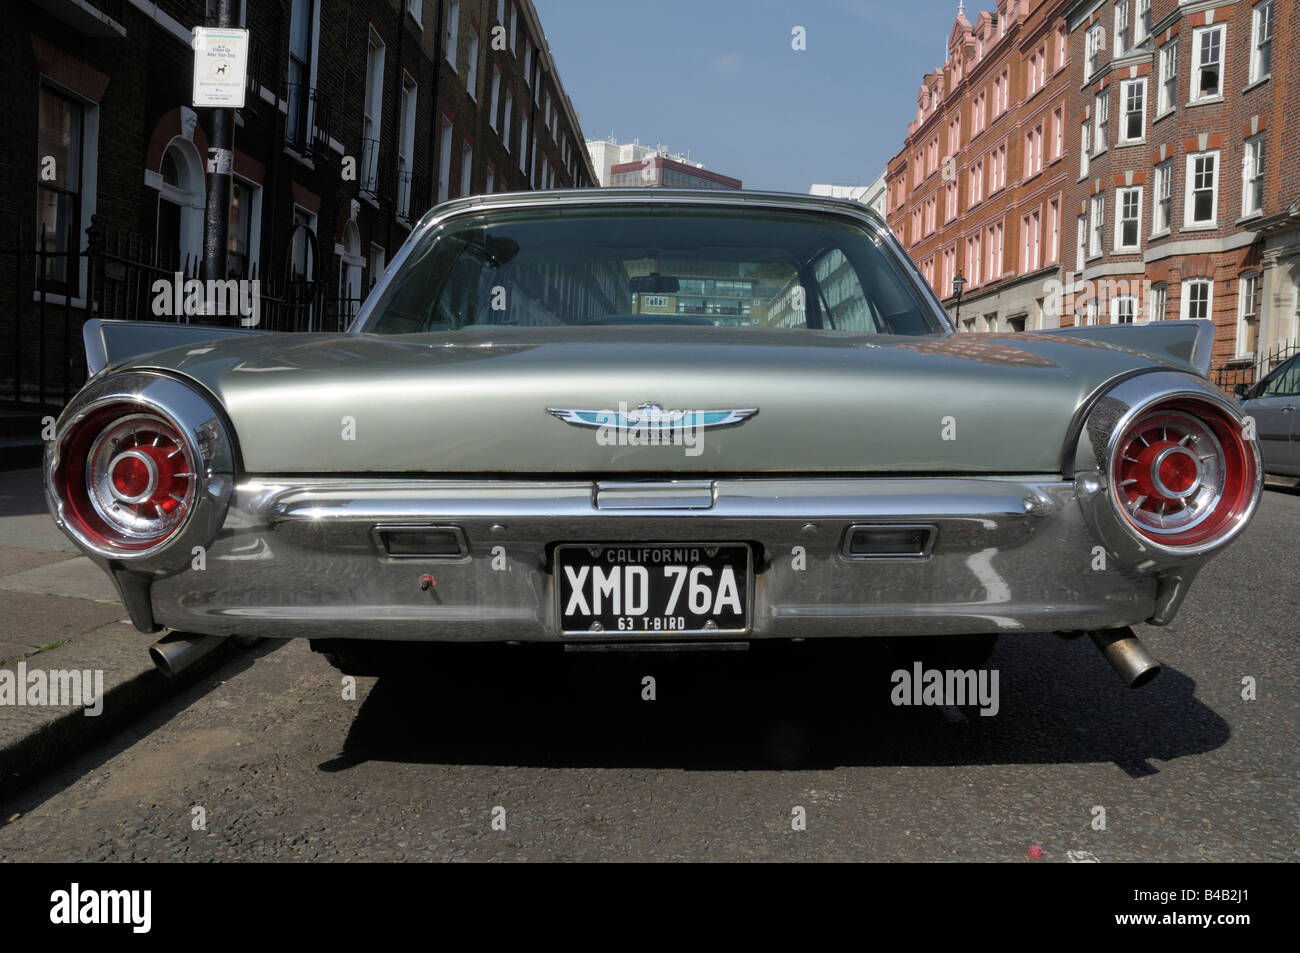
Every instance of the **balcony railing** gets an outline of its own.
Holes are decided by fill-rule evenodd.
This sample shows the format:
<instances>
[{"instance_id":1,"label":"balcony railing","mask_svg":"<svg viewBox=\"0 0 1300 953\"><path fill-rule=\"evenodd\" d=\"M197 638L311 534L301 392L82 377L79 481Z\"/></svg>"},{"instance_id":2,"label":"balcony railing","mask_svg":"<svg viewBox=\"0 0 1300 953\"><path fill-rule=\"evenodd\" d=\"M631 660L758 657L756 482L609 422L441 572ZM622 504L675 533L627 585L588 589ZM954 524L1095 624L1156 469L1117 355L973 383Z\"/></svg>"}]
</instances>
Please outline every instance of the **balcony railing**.
<instances>
[{"instance_id":1,"label":"balcony railing","mask_svg":"<svg viewBox=\"0 0 1300 953\"><path fill-rule=\"evenodd\" d=\"M286 100L287 112L285 123L285 145L305 158L324 158L328 153L331 111L329 101L320 90L305 85L292 83L287 86Z\"/></svg>"}]
</instances>

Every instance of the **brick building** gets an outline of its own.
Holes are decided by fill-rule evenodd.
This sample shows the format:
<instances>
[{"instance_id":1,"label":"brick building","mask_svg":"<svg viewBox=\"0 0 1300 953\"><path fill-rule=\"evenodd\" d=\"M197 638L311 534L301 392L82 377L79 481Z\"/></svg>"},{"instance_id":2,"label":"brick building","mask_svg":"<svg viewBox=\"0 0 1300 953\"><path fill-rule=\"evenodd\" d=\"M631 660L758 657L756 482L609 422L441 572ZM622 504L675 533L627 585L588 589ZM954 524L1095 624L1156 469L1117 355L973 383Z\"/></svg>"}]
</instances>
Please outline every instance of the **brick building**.
<instances>
[{"instance_id":1,"label":"brick building","mask_svg":"<svg viewBox=\"0 0 1300 953\"><path fill-rule=\"evenodd\" d=\"M1209 316L1217 323L1214 362L1254 367L1300 339L1300 135L1284 136L1286 114L1300 105L1300 71L1292 56L1300 23L1300 4L1275 0L1003 0L994 13L980 13L972 25L960 11L950 34L948 63L925 77L904 147L888 164L889 223L953 312L952 277L960 270L967 283L960 310L962 330L1016 330L1085 323Z\"/></svg>"},{"instance_id":2,"label":"brick building","mask_svg":"<svg viewBox=\"0 0 1300 953\"><path fill-rule=\"evenodd\" d=\"M1063 215L1073 178L1068 173L1067 111L1069 107L1071 62L1062 12L1066 0L1002 0L996 12L980 12L973 23L959 10L949 36L947 62L926 76L918 93L917 117L909 126L905 147L889 163L886 175L889 224L955 316L957 309L951 285L959 272L966 283L960 306L960 328L975 331L1039 329L1057 324L1050 297L1051 282L1060 278Z\"/></svg>"},{"instance_id":3,"label":"brick building","mask_svg":"<svg viewBox=\"0 0 1300 953\"><path fill-rule=\"evenodd\" d=\"M425 209L443 199L481 191L590 185L596 181L575 112L560 82L535 10L527 0L237 0L239 22L251 31L246 107L237 111L227 267L230 277L258 277L264 298L287 305L262 326L315 330L342 328ZM212 22L215 0L20 0L11 10L0 43L0 82L9 93L7 134L0 145L0 211L8 224L0 258L0 398L55 399L81 379L80 324L89 316L152 318L147 290L156 277L194 271L202 249L211 110L190 108L191 27Z\"/></svg>"},{"instance_id":4,"label":"brick building","mask_svg":"<svg viewBox=\"0 0 1300 953\"><path fill-rule=\"evenodd\" d=\"M1300 70L1293 61L1300 6L1283 0L1179 3L1175 0L1076 0L1067 6L1071 49L1079 64L1071 107L1073 135L1079 156L1069 206L1075 234L1064 304L1064 323L1124 322L1136 319L1209 318L1216 322L1214 363L1251 365L1300 338L1296 301L1300 264L1300 135L1287 133L1287 107L1300 104Z\"/></svg>"}]
</instances>

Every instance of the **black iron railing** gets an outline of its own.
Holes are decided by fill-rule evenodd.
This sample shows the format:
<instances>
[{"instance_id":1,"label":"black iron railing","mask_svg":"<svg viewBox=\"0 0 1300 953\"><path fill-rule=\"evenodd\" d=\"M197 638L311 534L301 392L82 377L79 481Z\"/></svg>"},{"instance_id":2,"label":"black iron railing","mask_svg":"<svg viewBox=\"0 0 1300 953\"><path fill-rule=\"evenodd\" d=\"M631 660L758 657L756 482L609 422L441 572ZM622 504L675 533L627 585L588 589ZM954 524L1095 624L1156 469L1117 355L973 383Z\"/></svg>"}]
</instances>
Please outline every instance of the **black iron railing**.
<instances>
[{"instance_id":1,"label":"black iron railing","mask_svg":"<svg viewBox=\"0 0 1300 953\"><path fill-rule=\"evenodd\" d=\"M1226 361L1211 369L1210 377L1216 385L1230 393L1234 393L1239 385L1252 386L1291 357L1300 352L1300 342L1290 341L1278 345L1262 355L1249 359Z\"/></svg>"}]
</instances>

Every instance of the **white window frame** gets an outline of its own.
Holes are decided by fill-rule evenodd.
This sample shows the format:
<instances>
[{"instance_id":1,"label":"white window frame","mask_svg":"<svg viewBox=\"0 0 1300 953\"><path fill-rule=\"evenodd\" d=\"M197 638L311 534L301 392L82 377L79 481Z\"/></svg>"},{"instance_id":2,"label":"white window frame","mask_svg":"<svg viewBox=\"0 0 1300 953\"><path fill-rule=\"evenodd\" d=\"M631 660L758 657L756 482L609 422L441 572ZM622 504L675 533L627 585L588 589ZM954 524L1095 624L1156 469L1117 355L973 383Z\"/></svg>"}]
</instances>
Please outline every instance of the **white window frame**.
<instances>
[{"instance_id":1,"label":"white window frame","mask_svg":"<svg viewBox=\"0 0 1300 953\"><path fill-rule=\"evenodd\" d=\"M1100 69L1100 55L1104 42L1105 28L1098 22L1092 26L1085 35L1085 72L1088 79Z\"/></svg>"},{"instance_id":2,"label":"white window frame","mask_svg":"<svg viewBox=\"0 0 1300 953\"><path fill-rule=\"evenodd\" d=\"M1213 320L1213 279L1196 277L1183 280L1181 290L1180 319L1193 319L1190 314L1190 310L1192 295L1192 287L1206 287L1205 299L1206 313L1203 319Z\"/></svg>"},{"instance_id":3,"label":"white window frame","mask_svg":"<svg viewBox=\"0 0 1300 953\"><path fill-rule=\"evenodd\" d=\"M1154 171L1152 238L1170 233L1172 220L1172 195L1173 159L1157 164ZM1163 222L1161 219L1163 211Z\"/></svg>"},{"instance_id":4,"label":"white window frame","mask_svg":"<svg viewBox=\"0 0 1300 953\"><path fill-rule=\"evenodd\" d=\"M461 145L462 149L461 156L460 185L460 196L467 196L471 194L472 185L473 149L469 142L462 138Z\"/></svg>"},{"instance_id":5,"label":"white window frame","mask_svg":"<svg viewBox=\"0 0 1300 953\"><path fill-rule=\"evenodd\" d=\"M1079 215L1077 219L1076 232L1076 271L1081 273L1086 267L1088 246L1088 224L1086 215Z\"/></svg>"},{"instance_id":6,"label":"white window frame","mask_svg":"<svg viewBox=\"0 0 1300 953\"><path fill-rule=\"evenodd\" d=\"M1139 186L1117 188L1116 194L1114 252L1130 252L1140 250L1142 242L1141 228L1142 218L1143 188ZM1127 221L1132 221L1136 232L1135 240L1131 243L1123 243L1123 226ZM1137 200L1135 214L1130 218L1124 217L1125 200L1135 193Z\"/></svg>"},{"instance_id":7,"label":"white window frame","mask_svg":"<svg viewBox=\"0 0 1300 953\"><path fill-rule=\"evenodd\" d=\"M1167 313L1167 284L1162 282L1151 285L1148 297L1147 320L1165 320Z\"/></svg>"},{"instance_id":8,"label":"white window frame","mask_svg":"<svg viewBox=\"0 0 1300 953\"><path fill-rule=\"evenodd\" d=\"M1120 57L1127 53L1129 49L1130 0L1117 0L1114 7L1113 57Z\"/></svg>"},{"instance_id":9,"label":"white window frame","mask_svg":"<svg viewBox=\"0 0 1300 953\"><path fill-rule=\"evenodd\" d=\"M453 0L448 4L444 36L444 55L452 69L453 73L457 72L458 46L460 11L460 5L459 0ZM419 0L408 0L408 2L419 2Z\"/></svg>"},{"instance_id":10,"label":"white window frame","mask_svg":"<svg viewBox=\"0 0 1300 953\"><path fill-rule=\"evenodd\" d=\"M1177 105L1178 58L1178 41L1174 40L1161 47L1159 55L1159 83L1157 113L1157 119L1175 110Z\"/></svg>"},{"instance_id":11,"label":"white window frame","mask_svg":"<svg viewBox=\"0 0 1300 953\"><path fill-rule=\"evenodd\" d=\"M1133 20L1133 43L1135 47L1140 45L1149 37L1150 27L1150 14L1151 0L1136 0L1136 15Z\"/></svg>"},{"instance_id":12,"label":"white window frame","mask_svg":"<svg viewBox=\"0 0 1300 953\"><path fill-rule=\"evenodd\" d=\"M1262 214L1262 206L1264 182L1264 173L1263 166L1266 156L1265 136L1261 134L1248 139L1244 143L1242 194L1242 217L1252 217ZM1253 186L1258 183L1258 201L1252 201Z\"/></svg>"},{"instance_id":13,"label":"white window frame","mask_svg":"<svg viewBox=\"0 0 1300 953\"><path fill-rule=\"evenodd\" d=\"M398 138L397 145L397 166L398 174L396 212L399 220L408 221L411 215L411 194L414 183L415 132L419 103L419 89L417 80L403 69L401 80ZM410 178L404 181L401 174L404 170L410 174Z\"/></svg>"},{"instance_id":14,"label":"white window frame","mask_svg":"<svg viewBox=\"0 0 1300 953\"><path fill-rule=\"evenodd\" d=\"M1083 178L1089 174L1091 147L1091 122L1085 121L1081 126L1080 172L1078 177Z\"/></svg>"},{"instance_id":15,"label":"white window frame","mask_svg":"<svg viewBox=\"0 0 1300 953\"><path fill-rule=\"evenodd\" d=\"M1115 324L1129 324L1136 323L1139 311L1137 297L1133 295L1118 295L1110 298L1110 323ZM1125 309L1128 313L1128 321L1120 321L1121 313ZM1127 304L1127 308L1121 307Z\"/></svg>"},{"instance_id":16,"label":"white window frame","mask_svg":"<svg viewBox=\"0 0 1300 953\"><path fill-rule=\"evenodd\" d=\"M1186 157L1186 171L1184 195L1185 203L1183 229L1212 229L1218 226L1218 198L1221 166L1219 150L1208 150L1204 152L1189 153ZM1214 166L1212 190L1211 216L1209 220L1196 222L1193 218L1196 194L1195 169L1196 160L1213 157Z\"/></svg>"},{"instance_id":17,"label":"white window frame","mask_svg":"<svg viewBox=\"0 0 1300 953\"><path fill-rule=\"evenodd\" d=\"M1109 87L1094 95L1093 114L1093 156L1098 155L1106 150L1109 145L1109 123L1110 119L1109 102Z\"/></svg>"},{"instance_id":18,"label":"white window frame","mask_svg":"<svg viewBox=\"0 0 1300 953\"><path fill-rule=\"evenodd\" d=\"M1234 355L1238 358L1252 357L1258 344L1258 336L1260 328L1260 315L1262 300L1260 293L1261 277L1260 272L1252 270L1241 274L1238 279L1238 310L1234 348ZM1243 346L1244 331L1247 318L1254 318L1255 344L1247 351ZM1248 314L1246 310L1248 301L1254 310Z\"/></svg>"},{"instance_id":19,"label":"white window frame","mask_svg":"<svg viewBox=\"0 0 1300 953\"><path fill-rule=\"evenodd\" d=\"M1220 23L1197 28L1193 32L1193 59L1191 73L1190 103L1219 101L1224 95L1226 54L1227 50L1226 37L1227 23ZM1201 94L1201 74L1207 64L1202 61L1203 45L1203 38L1214 33L1219 33L1218 85L1217 92L1209 94Z\"/></svg>"},{"instance_id":20,"label":"white window frame","mask_svg":"<svg viewBox=\"0 0 1300 953\"><path fill-rule=\"evenodd\" d=\"M1145 77L1122 81L1120 85L1121 121L1119 143L1132 143L1145 141L1147 106L1147 82ZM1130 107L1130 94L1133 89L1139 90L1140 100L1140 122L1139 135L1135 137L1129 135L1129 121L1132 111Z\"/></svg>"},{"instance_id":21,"label":"white window frame","mask_svg":"<svg viewBox=\"0 0 1300 953\"><path fill-rule=\"evenodd\" d=\"M1089 259L1102 255L1104 251L1104 236L1105 196L1103 192L1091 197L1089 208Z\"/></svg>"},{"instance_id":22,"label":"white window frame","mask_svg":"<svg viewBox=\"0 0 1300 953\"><path fill-rule=\"evenodd\" d=\"M477 85L479 50L479 39L477 33L472 31L469 35L467 53L466 80L465 84L467 93L471 100L477 102L478 95L477 90Z\"/></svg>"},{"instance_id":23,"label":"white window frame","mask_svg":"<svg viewBox=\"0 0 1300 953\"><path fill-rule=\"evenodd\" d=\"M410 15L416 24L422 29L422 16L423 0L406 0L405 5L406 10Z\"/></svg>"},{"instance_id":24,"label":"white window frame","mask_svg":"<svg viewBox=\"0 0 1300 953\"><path fill-rule=\"evenodd\" d=\"M451 169L451 148L454 135L454 124L444 113L438 112L437 119L439 126L439 168L438 202L442 203L448 200L450 196L449 190Z\"/></svg>"},{"instance_id":25,"label":"white window frame","mask_svg":"<svg viewBox=\"0 0 1300 953\"><path fill-rule=\"evenodd\" d=\"M1273 28L1275 17L1274 0L1261 0L1252 10L1252 37L1250 54L1249 82L1253 84L1271 77ZM1263 61L1266 57L1269 61L1268 69L1263 69ZM1260 52L1267 47L1267 57Z\"/></svg>"}]
</instances>

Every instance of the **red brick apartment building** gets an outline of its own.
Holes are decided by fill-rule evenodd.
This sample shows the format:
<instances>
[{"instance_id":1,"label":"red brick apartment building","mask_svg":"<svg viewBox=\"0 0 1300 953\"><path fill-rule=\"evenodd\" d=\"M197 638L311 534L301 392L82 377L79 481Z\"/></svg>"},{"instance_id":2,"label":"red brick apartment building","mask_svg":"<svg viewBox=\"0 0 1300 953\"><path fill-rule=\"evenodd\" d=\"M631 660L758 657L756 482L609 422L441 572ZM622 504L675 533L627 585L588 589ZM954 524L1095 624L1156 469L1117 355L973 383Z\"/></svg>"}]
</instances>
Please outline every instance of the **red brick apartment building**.
<instances>
[{"instance_id":1,"label":"red brick apartment building","mask_svg":"<svg viewBox=\"0 0 1300 953\"><path fill-rule=\"evenodd\" d=\"M959 269L966 282L959 315L962 330L1022 330L1063 325L1204 317L1216 321L1215 363L1253 368L1300 338L1300 133L1286 134L1285 114L1300 107L1300 68L1294 64L1300 5L1292 0L1002 0L995 12L981 12L972 24L960 10L949 37L949 61L924 78L904 148L887 166L888 221L954 314L952 279Z\"/></svg>"}]
</instances>

